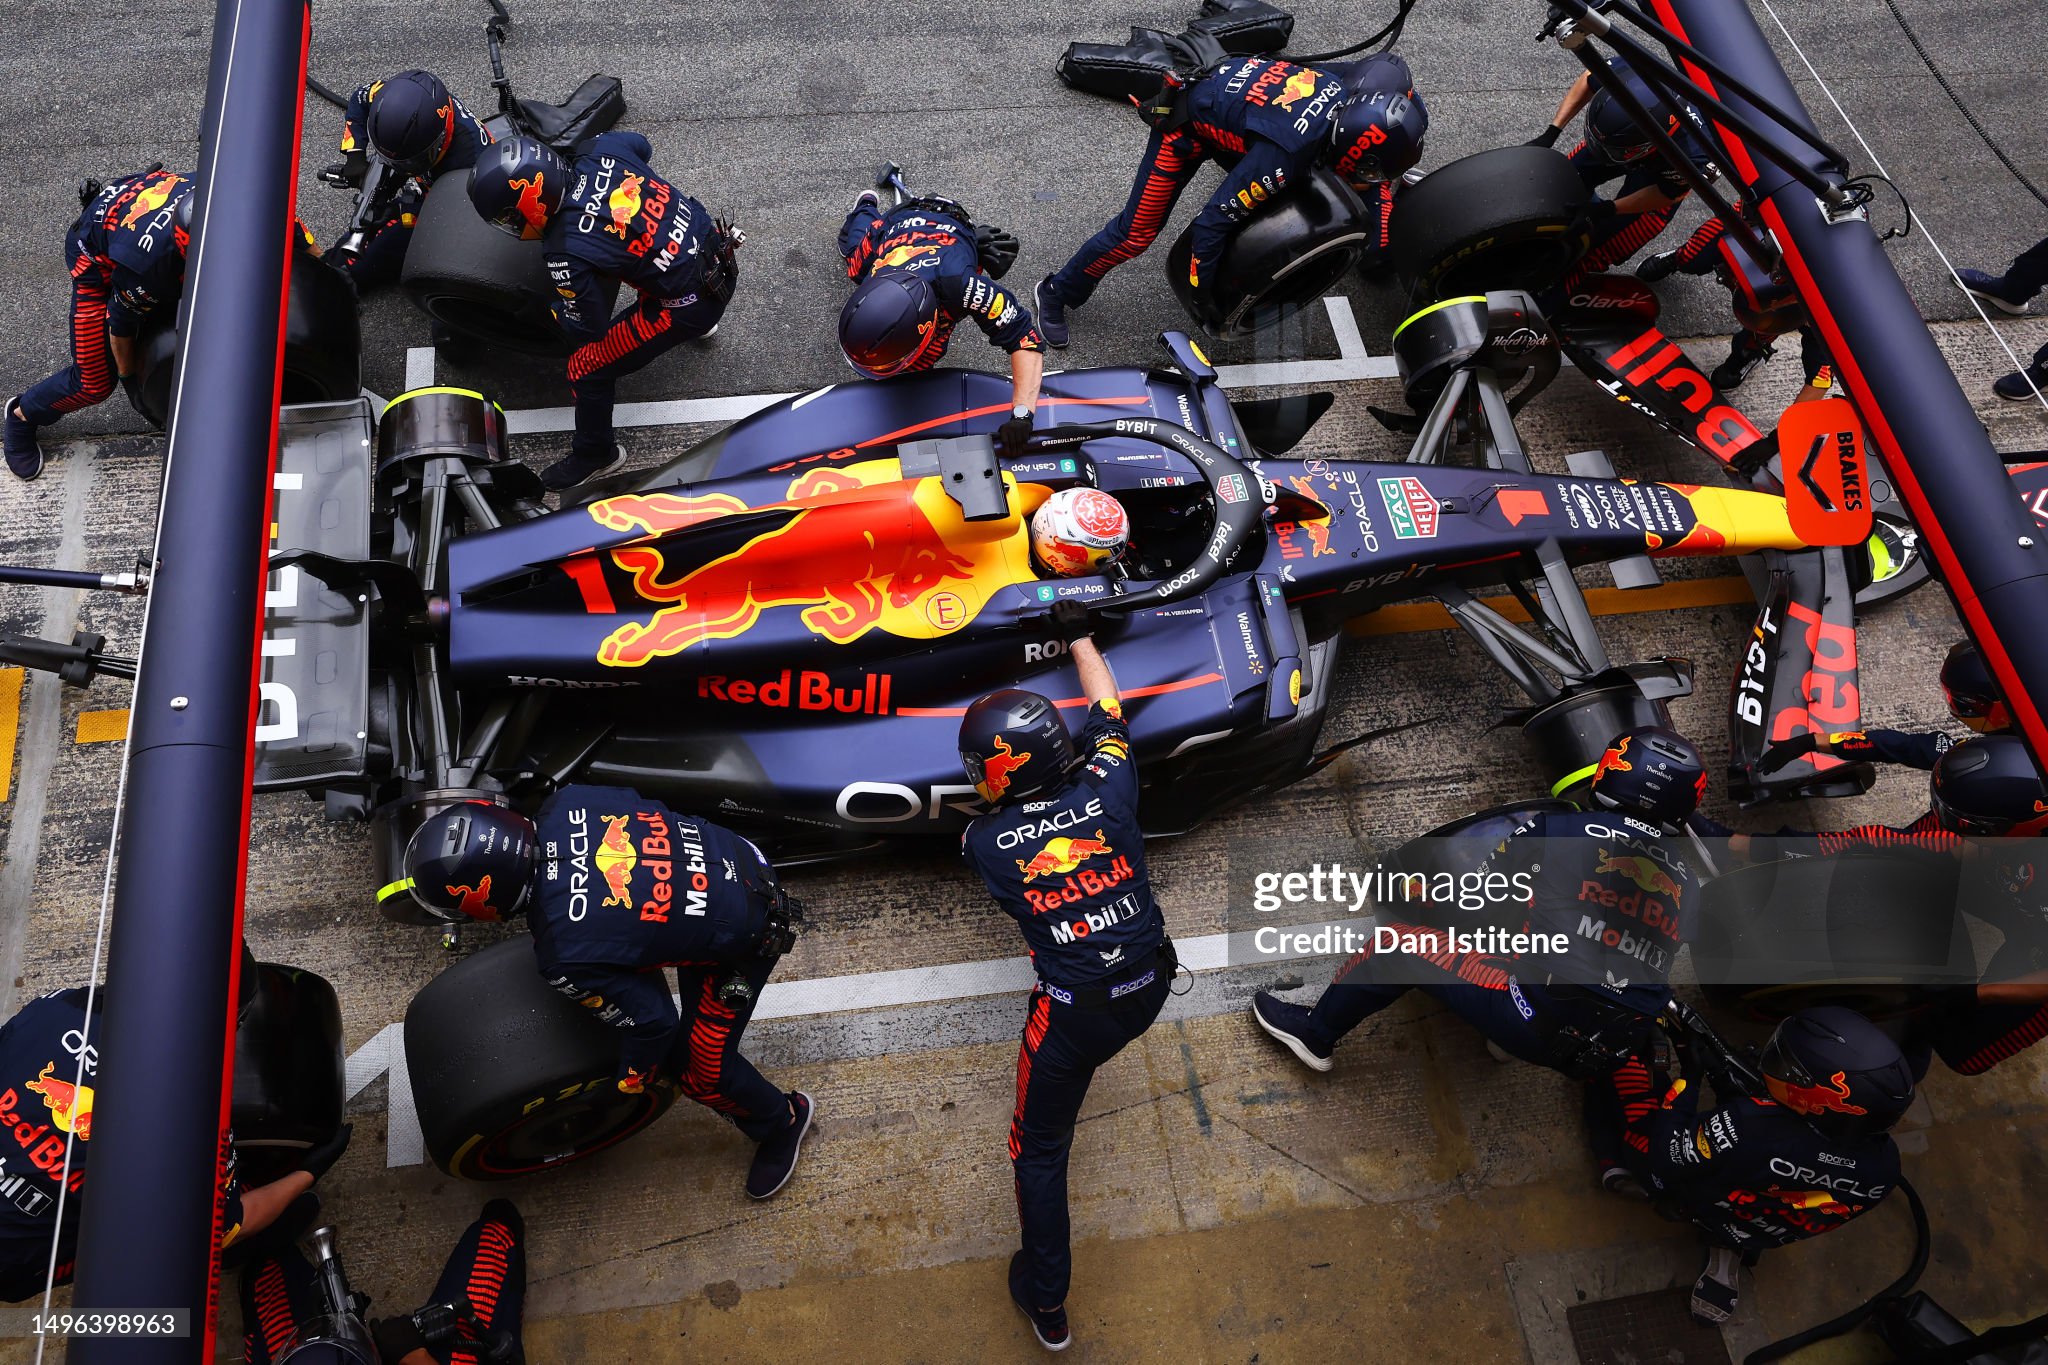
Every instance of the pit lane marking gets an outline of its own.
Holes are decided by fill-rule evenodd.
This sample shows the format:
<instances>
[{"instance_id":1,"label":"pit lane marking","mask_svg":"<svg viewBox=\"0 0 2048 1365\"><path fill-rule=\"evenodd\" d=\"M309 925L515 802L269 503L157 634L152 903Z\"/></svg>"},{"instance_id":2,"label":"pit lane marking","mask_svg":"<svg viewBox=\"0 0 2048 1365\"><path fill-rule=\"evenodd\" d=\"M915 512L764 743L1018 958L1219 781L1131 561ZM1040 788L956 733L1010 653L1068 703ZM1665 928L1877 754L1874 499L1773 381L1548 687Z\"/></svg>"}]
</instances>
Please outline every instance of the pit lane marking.
<instances>
[{"instance_id":1,"label":"pit lane marking","mask_svg":"<svg viewBox=\"0 0 2048 1365\"><path fill-rule=\"evenodd\" d=\"M0 803L4 803L10 794L16 742L18 736L21 700L26 671L18 667L0 668Z\"/></svg>"},{"instance_id":2,"label":"pit lane marking","mask_svg":"<svg viewBox=\"0 0 2048 1365\"><path fill-rule=\"evenodd\" d=\"M130 712L128 708L80 712L77 722L75 742L81 744L121 741L127 738Z\"/></svg>"},{"instance_id":3,"label":"pit lane marking","mask_svg":"<svg viewBox=\"0 0 2048 1365\"><path fill-rule=\"evenodd\" d=\"M1726 605L1753 605L1756 599L1747 579L1739 575L1677 581L1646 589L1590 588L1583 593L1588 609L1596 617ZM1447 610L1436 602L1414 602L1388 606L1347 625L1347 635L1364 637L1458 629ZM1515 598L1504 596L1479 599L1482 603L1517 624L1528 624L1532 618Z\"/></svg>"}]
</instances>

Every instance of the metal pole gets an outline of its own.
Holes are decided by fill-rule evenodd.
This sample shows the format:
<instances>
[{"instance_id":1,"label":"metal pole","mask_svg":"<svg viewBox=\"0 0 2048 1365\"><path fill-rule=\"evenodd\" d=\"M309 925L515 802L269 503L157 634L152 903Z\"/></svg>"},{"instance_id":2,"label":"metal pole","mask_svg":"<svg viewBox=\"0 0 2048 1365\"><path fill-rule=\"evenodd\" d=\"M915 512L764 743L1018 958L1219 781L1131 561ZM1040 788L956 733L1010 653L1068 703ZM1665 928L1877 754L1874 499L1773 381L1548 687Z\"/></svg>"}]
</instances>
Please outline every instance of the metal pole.
<instances>
[{"instance_id":1,"label":"metal pole","mask_svg":"<svg viewBox=\"0 0 2048 1365\"><path fill-rule=\"evenodd\" d=\"M1730 172L1748 187L1784 252L1785 262L1878 451L1884 459L1970 637L1978 644L2038 765L2048 753L2048 731L2039 700L2048 696L2048 632L2040 629L2041 608L2048 599L2048 547L2013 490L2008 473L1872 230L1859 216L1832 221L1812 192L1781 169L1750 154L1739 136L1724 124L1721 130L1733 154ZM1729 0L1653 0L1656 17L1810 131L1812 122L1746 4ZM1765 116L1733 91L1714 92L1760 121ZM1714 93L1712 77L1695 63L1684 63L1690 75ZM1820 171L1818 153L1805 162Z\"/></svg>"},{"instance_id":2,"label":"metal pole","mask_svg":"<svg viewBox=\"0 0 2048 1365\"><path fill-rule=\"evenodd\" d=\"M94 1130L73 1304L81 1310L186 1309L193 1319L185 1339L73 1339L68 1350L74 1365L212 1361L217 1283L216 1171L225 1154L256 701L256 668L281 372L280 359L309 17L306 0L220 0L200 143L198 224L188 259L177 391L126 762Z\"/></svg>"}]
</instances>

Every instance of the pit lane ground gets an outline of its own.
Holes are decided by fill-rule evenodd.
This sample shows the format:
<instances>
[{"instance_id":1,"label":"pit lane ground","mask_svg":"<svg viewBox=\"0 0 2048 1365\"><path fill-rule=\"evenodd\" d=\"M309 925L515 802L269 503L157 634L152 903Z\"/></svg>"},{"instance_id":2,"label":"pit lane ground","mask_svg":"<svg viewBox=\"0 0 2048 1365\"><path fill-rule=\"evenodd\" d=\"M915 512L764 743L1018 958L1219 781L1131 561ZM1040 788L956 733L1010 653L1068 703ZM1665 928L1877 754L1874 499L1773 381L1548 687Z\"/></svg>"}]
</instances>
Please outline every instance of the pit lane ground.
<instances>
[{"instance_id":1,"label":"pit lane ground","mask_svg":"<svg viewBox=\"0 0 2048 1365\"><path fill-rule=\"evenodd\" d=\"M1076 1359L1573 1361L1566 1312L1578 1304L1688 1281L1695 1267L1686 1234L1593 1188L1570 1086L1532 1069L1494 1064L1469 1030L1420 1003L1399 1006L1351 1038L1329 1077L1308 1074L1252 1029L1242 1006L1261 985L1326 980L1329 962L1215 968L1096 1083L1074 1153ZM1023 978L1013 931L943 853L797 876L817 915L748 1049L774 1077L818 1096L821 1117L799 1180L766 1206L739 1193L745 1145L709 1113L683 1107L608 1157L511 1187L532 1229L528 1352L533 1360L758 1360L804 1353L910 1361L1031 1359L1036 1352L1001 1287L1015 1226L1003 1147ZM1026 282L1120 201L1137 135L1121 113L1061 90L1044 69L1068 37L1118 38L1124 21L1180 25L1163 7L1108 22L1083 8L914 5L850 33L837 13L793 4L645 20L637 43L609 30L618 11L573 4L522 17L512 57L528 88L555 93L593 67L620 72L661 165L752 229L747 277L721 334L627 382L627 399L659 400L802 388L844 377L828 338L840 295L828 245L840 205L881 155L1019 225ZM318 969L339 986L357 1081L355 1146L322 1187L356 1282L388 1312L414 1304L485 1192L405 1163L404 1103L378 1069L378 1039L446 960L428 933L376 917L358 830L322 824L305 802L260 801L251 835L250 935L261 956ZM1168 920L1187 941L1226 931L1229 881L1307 831L1344 860L1545 782L1514 733L1482 730L1514 694L1461 635L1429 631L1362 637L1351 650L1325 735L1450 714L1352 754L1314 780L1151 854ZM55 363L63 294L56 249L76 175L160 156L189 165L207 28L200 6L127 13L144 36L137 89L111 91L68 16L34 10L20 24L51 101L6 95L0 363L29 377ZM89 966L118 755L123 687L103 682L88 696L0 675L0 839L0 1008L82 978ZM1901 1133L1909 1174L1929 1197L1937 1236L1925 1287L1966 1319L2010 1321L2048 1308L2036 1241L2047 1210L2048 1062L2037 1051L1974 1081L1937 1071ZM2002 261L2048 222L1982 151L1871 0L1783 12L1945 245ZM10 559L112 569L147 547L162 441L129 431L118 401L58 431L42 482L0 486L0 538ZM1526 42L1540 14L1428 0L1403 44L1433 102L1430 164L1540 127L1572 66ZM1922 4L1905 8L1972 106L2031 170L2048 160L2026 99L2041 70L2016 0ZM1768 1259L1729 1344L1750 1345L1831 1315L1890 1279L1904 1261L1907 1219L1895 1202L1843 1233ZM1732 563L1682 567L1690 598L1605 622L1616 658L1685 652L1700 662L1700 691L1676 712L1718 759L1726 683L1751 617L1723 591ZM481 94L481 47L466 9L317 5L314 69L333 84L416 61L439 67L464 95ZM1860 637L1868 723L1939 724L1934 670L1956 627L1935 589L1866 622ZM1625 472L1707 479L1706 461L1634 423L1568 371L1522 423L1540 462L1597 445ZM1113 275L1064 364L1129 363L1178 320L1154 262ZM75 623L131 645L141 620L134 603L15 588L0 597L0 626L62 635ZM2037 410L1995 404L1985 386L2006 364L1979 327L1936 329L2003 449L2048 445ZM1398 399L1391 382L1349 381L1311 442L1319 452L1396 458L1401 450L1363 411ZM1925 806L1920 781L1894 773L1859 801L1743 817L1749 828L1907 819ZM398 299L371 302L367 386L394 393L426 328ZM565 402L558 379L517 362L483 370L443 363L436 378L483 384L515 409ZM1711 364L1723 299L1708 281L1667 284L1668 328ZM329 154L332 112L309 103L302 210L326 230L346 207L309 175ZM1893 251L1930 318L1966 311L1918 235ZM1293 336L1218 356L1237 363L1334 356L1335 338L1320 321ZM1349 288L1362 336L1379 353L1401 309L1384 288ZM1333 4L1302 7L1302 47L1335 45L1364 23ZM1797 380L1787 356L1743 392L1753 411L1775 411ZM655 461L701 433L651 427L631 438L636 463ZM30 1358L21 1310L0 1310L0 1362ZM810 991L869 992L858 1009L800 1014L808 982ZM2048 341L2048 323L2009 328L2023 349ZM520 454L545 460L560 437L521 437ZM1873 1359L1866 1341L1830 1358Z\"/></svg>"}]
</instances>

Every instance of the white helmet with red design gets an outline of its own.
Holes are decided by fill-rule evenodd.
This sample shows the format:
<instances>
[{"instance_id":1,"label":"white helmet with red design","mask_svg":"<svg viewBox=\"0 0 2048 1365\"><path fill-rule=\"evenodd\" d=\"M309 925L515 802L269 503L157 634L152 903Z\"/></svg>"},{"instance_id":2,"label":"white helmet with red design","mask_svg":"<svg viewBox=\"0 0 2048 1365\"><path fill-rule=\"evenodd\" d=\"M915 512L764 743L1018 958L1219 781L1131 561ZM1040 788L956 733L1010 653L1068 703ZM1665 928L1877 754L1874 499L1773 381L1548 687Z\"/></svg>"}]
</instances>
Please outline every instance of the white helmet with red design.
<instances>
[{"instance_id":1,"label":"white helmet with red design","mask_svg":"<svg viewBox=\"0 0 2048 1365\"><path fill-rule=\"evenodd\" d=\"M1062 578L1098 573L1120 555L1129 539L1129 519L1121 503L1109 494L1093 488L1069 488L1052 494L1037 510L1031 519L1031 542L1034 555L1043 570Z\"/></svg>"}]
</instances>

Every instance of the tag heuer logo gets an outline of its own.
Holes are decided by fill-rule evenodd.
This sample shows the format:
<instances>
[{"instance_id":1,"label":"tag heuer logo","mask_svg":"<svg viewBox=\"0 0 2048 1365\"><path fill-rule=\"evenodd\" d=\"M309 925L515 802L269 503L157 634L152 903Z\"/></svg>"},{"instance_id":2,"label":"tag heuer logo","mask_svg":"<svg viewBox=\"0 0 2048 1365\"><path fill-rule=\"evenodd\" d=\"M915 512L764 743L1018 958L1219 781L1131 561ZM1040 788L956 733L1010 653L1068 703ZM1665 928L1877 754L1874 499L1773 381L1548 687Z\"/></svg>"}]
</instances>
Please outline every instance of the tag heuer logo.
<instances>
[{"instance_id":1,"label":"tag heuer logo","mask_svg":"<svg viewBox=\"0 0 2048 1365\"><path fill-rule=\"evenodd\" d=\"M1411 476L1378 479L1379 489L1396 537L1401 539L1434 538L1438 530L1439 505L1419 479Z\"/></svg>"},{"instance_id":2,"label":"tag heuer logo","mask_svg":"<svg viewBox=\"0 0 2048 1365\"><path fill-rule=\"evenodd\" d=\"M1244 501L1247 496L1246 486L1241 475L1233 473L1225 477L1217 486L1218 496L1223 503L1233 504Z\"/></svg>"}]
</instances>

